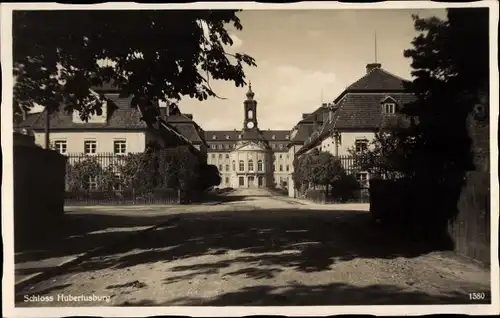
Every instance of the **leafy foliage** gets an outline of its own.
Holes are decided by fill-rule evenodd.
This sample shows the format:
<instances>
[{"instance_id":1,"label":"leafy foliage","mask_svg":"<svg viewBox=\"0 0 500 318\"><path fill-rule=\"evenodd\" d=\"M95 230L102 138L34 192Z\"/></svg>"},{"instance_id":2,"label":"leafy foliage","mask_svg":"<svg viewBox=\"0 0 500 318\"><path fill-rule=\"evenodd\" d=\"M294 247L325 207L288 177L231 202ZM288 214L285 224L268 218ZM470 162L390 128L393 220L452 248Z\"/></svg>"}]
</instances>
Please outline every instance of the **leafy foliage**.
<instances>
[{"instance_id":1,"label":"leafy foliage","mask_svg":"<svg viewBox=\"0 0 500 318\"><path fill-rule=\"evenodd\" d=\"M105 168L100 164L96 157L88 157L83 160L77 162L73 165L69 165L66 172L69 191L87 191L91 190L91 181L95 180L95 186L94 190L105 191L113 190L119 182L119 180L113 170L113 166L111 165Z\"/></svg>"},{"instance_id":2,"label":"leafy foliage","mask_svg":"<svg viewBox=\"0 0 500 318\"><path fill-rule=\"evenodd\" d=\"M231 24L234 30L241 30L242 26L235 10L124 10L120 11L104 10L55 10L51 11L13 11L13 55L15 83L14 90L14 115L26 112L36 104L46 106L51 111L58 110L63 103L65 110L78 110L83 120L94 114L101 114L102 99L89 94L89 87L113 81L121 90L122 96L135 96L135 101L176 100L186 96L203 100L216 95L210 85L210 79L233 81L237 87L245 85L244 65L256 66L254 58L242 53L228 53L227 48L234 44L226 25Z\"/></svg>"},{"instance_id":3,"label":"leafy foliage","mask_svg":"<svg viewBox=\"0 0 500 318\"><path fill-rule=\"evenodd\" d=\"M416 79L408 87L417 97L417 101L406 110L410 115L417 116L419 120L415 134L417 143L412 154L414 162L418 162L424 171L436 175L442 175L452 171L467 170L472 168L471 142L466 126L467 117L473 111L474 105L488 103L483 96L489 89L489 25L488 8L448 8L448 18L446 22L434 17L426 19L415 16L415 29L420 33L412 42L413 48L406 50L404 56L412 59L413 75Z\"/></svg>"},{"instance_id":4,"label":"leafy foliage","mask_svg":"<svg viewBox=\"0 0 500 318\"><path fill-rule=\"evenodd\" d=\"M211 187L218 186L219 186L222 180L220 173L216 165L203 165L201 168L201 173L202 189L207 189Z\"/></svg>"},{"instance_id":5,"label":"leafy foliage","mask_svg":"<svg viewBox=\"0 0 500 318\"><path fill-rule=\"evenodd\" d=\"M152 194L168 189L178 189L183 193L189 194L198 193L208 188L207 182L220 182L220 176L218 170L206 165L200 158L187 147L178 147L174 149L159 149L149 148L143 153L118 156L112 159L112 163L107 165L96 156L88 156L72 165L68 165L67 178L70 192L81 192L96 191L113 193L119 191L131 192L143 195ZM89 188L89 180L91 176L96 183L95 187Z\"/></svg>"},{"instance_id":6,"label":"leafy foliage","mask_svg":"<svg viewBox=\"0 0 500 318\"><path fill-rule=\"evenodd\" d=\"M327 152L324 152L314 148L312 151L301 156L294 161L294 168L293 179L296 189L299 189L299 192L305 193L306 197L319 201L323 200L328 195L337 200L342 201L348 200L353 196L353 192L359 189L359 185L356 179L351 175L347 174L341 163L340 159ZM318 186L325 190L320 193L314 189Z\"/></svg>"},{"instance_id":7,"label":"leafy foliage","mask_svg":"<svg viewBox=\"0 0 500 318\"><path fill-rule=\"evenodd\" d=\"M375 134L375 138L369 142L368 147L361 151L357 151L354 146L347 150L354 160L354 167L359 171L367 171L371 177L381 177L391 179L405 176L411 178L416 171L417 163L413 162L414 157L410 155L415 146L416 142L415 136L403 135L395 131L381 130Z\"/></svg>"}]
</instances>

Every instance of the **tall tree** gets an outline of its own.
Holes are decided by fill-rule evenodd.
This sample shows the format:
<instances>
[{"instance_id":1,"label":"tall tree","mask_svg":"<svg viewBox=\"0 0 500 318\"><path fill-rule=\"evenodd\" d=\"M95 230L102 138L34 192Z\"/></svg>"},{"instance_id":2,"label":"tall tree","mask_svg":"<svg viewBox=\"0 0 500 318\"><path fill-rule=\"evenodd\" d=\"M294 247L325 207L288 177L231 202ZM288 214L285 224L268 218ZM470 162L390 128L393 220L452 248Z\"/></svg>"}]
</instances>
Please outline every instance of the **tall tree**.
<instances>
[{"instance_id":1,"label":"tall tree","mask_svg":"<svg viewBox=\"0 0 500 318\"><path fill-rule=\"evenodd\" d=\"M243 29L236 10L55 10L51 11L13 11L13 53L15 82L14 93L14 115L28 111L36 104L48 107L49 111L58 110L62 104L65 110L78 110L84 119L95 113L101 114L102 100L88 93L92 85L101 85L105 82L114 82L121 90L122 96L133 96L146 101L179 99L184 95L203 100L216 95L210 84L211 79L233 81L237 87L245 85L244 65L256 66L254 59L246 54L228 52L227 48L233 44L227 24L232 24L235 31Z\"/></svg>"},{"instance_id":2,"label":"tall tree","mask_svg":"<svg viewBox=\"0 0 500 318\"><path fill-rule=\"evenodd\" d=\"M414 15L415 29L420 33L412 42L413 48L406 50L404 56L411 59L412 74L415 78L408 87L417 97L417 101L407 108L408 113L419 118L417 134L419 142L414 155L419 157L418 161L428 172L430 168L438 175L450 171L465 170L471 168L471 143L466 126L466 120L476 104L485 101L480 98L489 88L489 23L488 8L448 8L446 21L434 17L424 19Z\"/></svg>"}]
</instances>

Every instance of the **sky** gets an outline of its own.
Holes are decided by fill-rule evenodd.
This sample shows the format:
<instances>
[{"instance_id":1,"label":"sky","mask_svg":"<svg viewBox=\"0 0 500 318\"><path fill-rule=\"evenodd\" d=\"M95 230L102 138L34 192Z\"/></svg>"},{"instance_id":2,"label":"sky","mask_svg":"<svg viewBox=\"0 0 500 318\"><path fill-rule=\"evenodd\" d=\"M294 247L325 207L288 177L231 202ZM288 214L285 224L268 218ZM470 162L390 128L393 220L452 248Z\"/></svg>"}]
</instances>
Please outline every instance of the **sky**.
<instances>
[{"instance_id":1,"label":"sky","mask_svg":"<svg viewBox=\"0 0 500 318\"><path fill-rule=\"evenodd\" d=\"M403 51L411 46L411 41L418 34L414 29L412 15L417 14L422 17L436 16L446 19L446 9L360 9L342 10L328 9L330 10L248 10L237 13L244 28L240 31L228 26L234 45L227 50L233 53L237 52L249 54L256 60L257 67L244 67L247 80L251 81L257 103L257 120L260 129L291 130L305 113L311 113L324 102L331 102L349 85L366 74L366 64L376 62L381 63L384 69L403 78L411 79L410 60L403 57ZM186 97L178 103L182 112L193 114L195 121L205 130L226 130L241 129L243 125L243 104L248 87L237 87L231 82L211 80L211 87L223 99L211 98L202 102Z\"/></svg>"},{"instance_id":2,"label":"sky","mask_svg":"<svg viewBox=\"0 0 500 318\"><path fill-rule=\"evenodd\" d=\"M411 46L412 39L417 35L413 25L412 14L417 14L423 17L431 16L446 17L445 9L406 10L408 9L373 10L261 10L243 11L238 14L244 27L242 31L231 32L235 43L231 50L248 54L255 58L257 67L245 67L246 78L251 81L257 104L258 126L262 129L278 129L289 130L301 119L302 113L312 112L324 102L331 102L349 85L366 74L366 64L375 62L375 31L377 40L377 60L387 71L407 79L411 78L410 60L403 57L403 51ZM211 81L212 87L224 100L214 98L201 102L188 98L182 99L180 103L181 112L192 113L196 122L206 130L224 130L241 129L243 125L243 103L248 87L238 88L231 82Z\"/></svg>"}]
</instances>

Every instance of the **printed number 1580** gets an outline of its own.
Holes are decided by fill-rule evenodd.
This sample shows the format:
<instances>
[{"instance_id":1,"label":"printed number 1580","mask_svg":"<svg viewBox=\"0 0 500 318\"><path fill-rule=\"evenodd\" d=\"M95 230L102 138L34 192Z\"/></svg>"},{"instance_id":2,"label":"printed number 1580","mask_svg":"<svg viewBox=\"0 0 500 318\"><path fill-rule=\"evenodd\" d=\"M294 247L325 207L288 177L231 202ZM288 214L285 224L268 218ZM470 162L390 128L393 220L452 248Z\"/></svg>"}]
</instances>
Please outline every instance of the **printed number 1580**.
<instances>
[{"instance_id":1,"label":"printed number 1580","mask_svg":"<svg viewBox=\"0 0 500 318\"><path fill-rule=\"evenodd\" d=\"M472 300L484 300L486 297L485 293L469 293L469 299Z\"/></svg>"}]
</instances>

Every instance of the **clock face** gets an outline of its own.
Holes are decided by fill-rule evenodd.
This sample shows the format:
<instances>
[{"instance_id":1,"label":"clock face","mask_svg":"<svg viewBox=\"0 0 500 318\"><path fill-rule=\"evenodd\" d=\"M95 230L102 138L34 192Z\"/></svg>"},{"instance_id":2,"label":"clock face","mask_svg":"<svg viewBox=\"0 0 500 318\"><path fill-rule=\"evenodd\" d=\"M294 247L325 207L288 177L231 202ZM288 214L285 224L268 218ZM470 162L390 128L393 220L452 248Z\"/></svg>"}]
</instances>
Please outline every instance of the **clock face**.
<instances>
[{"instance_id":1,"label":"clock face","mask_svg":"<svg viewBox=\"0 0 500 318\"><path fill-rule=\"evenodd\" d=\"M251 128L250 129L254 127L254 126L253 122L248 122L247 124L247 128Z\"/></svg>"}]
</instances>

